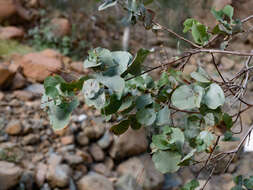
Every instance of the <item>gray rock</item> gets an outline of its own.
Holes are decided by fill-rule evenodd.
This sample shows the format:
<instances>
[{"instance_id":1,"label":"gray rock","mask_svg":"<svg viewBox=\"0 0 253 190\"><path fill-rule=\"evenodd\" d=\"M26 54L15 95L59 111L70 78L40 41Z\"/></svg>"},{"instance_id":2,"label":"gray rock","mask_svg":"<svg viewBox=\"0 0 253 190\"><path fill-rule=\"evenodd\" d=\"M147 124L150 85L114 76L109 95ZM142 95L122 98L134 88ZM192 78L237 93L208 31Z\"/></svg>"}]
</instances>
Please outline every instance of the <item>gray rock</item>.
<instances>
[{"instance_id":1,"label":"gray rock","mask_svg":"<svg viewBox=\"0 0 253 190\"><path fill-rule=\"evenodd\" d=\"M26 135L23 139L23 144L26 145L30 145L37 144L40 140L40 136L36 134L28 134L30 135Z\"/></svg>"},{"instance_id":2,"label":"gray rock","mask_svg":"<svg viewBox=\"0 0 253 190\"><path fill-rule=\"evenodd\" d=\"M126 161L122 163L118 166L117 171L122 175L131 175L138 181L136 182L146 190L160 190L162 186L164 181L164 177L161 173L156 170L153 162L150 156L151 155L143 155L143 156L131 158Z\"/></svg>"},{"instance_id":3,"label":"gray rock","mask_svg":"<svg viewBox=\"0 0 253 190\"><path fill-rule=\"evenodd\" d=\"M92 126L85 126L84 129L84 134L90 139L96 139L100 138L103 134L104 133L104 129L105 129L103 125L98 125L96 124Z\"/></svg>"},{"instance_id":4,"label":"gray rock","mask_svg":"<svg viewBox=\"0 0 253 190\"><path fill-rule=\"evenodd\" d=\"M18 184L20 177L22 173L22 169L14 164L4 161L0 161L0 184L1 190L6 190Z\"/></svg>"},{"instance_id":5,"label":"gray rock","mask_svg":"<svg viewBox=\"0 0 253 190\"><path fill-rule=\"evenodd\" d=\"M75 165L80 164L84 161L82 157L78 155L67 153L64 155L64 159L71 165Z\"/></svg>"},{"instance_id":6,"label":"gray rock","mask_svg":"<svg viewBox=\"0 0 253 190\"><path fill-rule=\"evenodd\" d=\"M70 178L71 173L71 169L68 165L64 164L61 164L54 167L49 167L48 174L47 173L47 178L52 187L64 187L68 186Z\"/></svg>"},{"instance_id":7,"label":"gray rock","mask_svg":"<svg viewBox=\"0 0 253 190\"><path fill-rule=\"evenodd\" d=\"M103 151L98 145L94 143L95 144L92 144L90 148L90 152L92 156L96 161L100 161L104 160L105 156Z\"/></svg>"},{"instance_id":8,"label":"gray rock","mask_svg":"<svg viewBox=\"0 0 253 190\"><path fill-rule=\"evenodd\" d=\"M105 149L109 147L113 141L113 137L111 133L108 131L107 130L101 139L99 139L98 144L102 149Z\"/></svg>"},{"instance_id":9,"label":"gray rock","mask_svg":"<svg viewBox=\"0 0 253 190\"><path fill-rule=\"evenodd\" d=\"M143 189L137 182L135 178L130 175L125 175L121 177L120 177L116 183L115 185L116 189L117 190L143 190Z\"/></svg>"},{"instance_id":10,"label":"gray rock","mask_svg":"<svg viewBox=\"0 0 253 190\"><path fill-rule=\"evenodd\" d=\"M84 134L86 133L82 132L78 134L77 137L77 141L80 145L84 146L89 144L89 138Z\"/></svg>"},{"instance_id":11,"label":"gray rock","mask_svg":"<svg viewBox=\"0 0 253 190\"><path fill-rule=\"evenodd\" d=\"M81 190L114 190L112 182L110 181L105 177L99 174L93 172L81 178L78 182L78 189Z\"/></svg>"}]
</instances>

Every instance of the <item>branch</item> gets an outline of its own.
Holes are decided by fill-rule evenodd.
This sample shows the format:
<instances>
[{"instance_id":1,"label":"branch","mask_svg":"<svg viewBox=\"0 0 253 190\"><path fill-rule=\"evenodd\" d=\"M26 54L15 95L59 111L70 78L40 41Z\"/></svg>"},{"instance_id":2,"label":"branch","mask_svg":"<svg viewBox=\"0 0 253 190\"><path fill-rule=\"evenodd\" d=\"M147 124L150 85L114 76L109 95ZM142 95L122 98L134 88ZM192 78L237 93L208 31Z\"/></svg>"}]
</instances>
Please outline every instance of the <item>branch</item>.
<instances>
[{"instance_id":1,"label":"branch","mask_svg":"<svg viewBox=\"0 0 253 190\"><path fill-rule=\"evenodd\" d=\"M253 53L251 52L246 52L234 51L230 51L215 49L198 49L196 50L188 51L188 53L201 53L199 52L208 53L214 53L227 54L241 56L253 56Z\"/></svg>"},{"instance_id":2,"label":"branch","mask_svg":"<svg viewBox=\"0 0 253 190\"><path fill-rule=\"evenodd\" d=\"M251 15L247 17L246 18L241 20L242 23L244 23L252 19L253 19L253 15Z\"/></svg>"}]
</instances>

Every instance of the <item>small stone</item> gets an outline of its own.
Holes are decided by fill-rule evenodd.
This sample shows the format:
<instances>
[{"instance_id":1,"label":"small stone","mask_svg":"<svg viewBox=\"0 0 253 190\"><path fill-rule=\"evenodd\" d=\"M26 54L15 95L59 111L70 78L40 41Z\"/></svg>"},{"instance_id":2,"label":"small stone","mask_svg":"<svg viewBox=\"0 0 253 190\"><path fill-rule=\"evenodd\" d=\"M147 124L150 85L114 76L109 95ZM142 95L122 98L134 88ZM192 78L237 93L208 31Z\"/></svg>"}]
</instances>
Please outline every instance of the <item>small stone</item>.
<instances>
[{"instance_id":1,"label":"small stone","mask_svg":"<svg viewBox=\"0 0 253 190\"><path fill-rule=\"evenodd\" d=\"M80 145L85 146L89 144L89 138L84 134L86 133L82 132L78 134L77 137L77 141Z\"/></svg>"},{"instance_id":2,"label":"small stone","mask_svg":"<svg viewBox=\"0 0 253 190\"><path fill-rule=\"evenodd\" d=\"M106 157L105 161L104 162L104 163L109 170L112 170L114 167L114 162L110 157Z\"/></svg>"},{"instance_id":3,"label":"small stone","mask_svg":"<svg viewBox=\"0 0 253 190\"><path fill-rule=\"evenodd\" d=\"M4 161L0 161L0 178L1 190L6 190L18 184L20 177L22 173L22 169L14 164L9 162Z\"/></svg>"},{"instance_id":4,"label":"small stone","mask_svg":"<svg viewBox=\"0 0 253 190\"><path fill-rule=\"evenodd\" d=\"M71 69L76 72L83 74L84 67L82 62L72 62L70 65Z\"/></svg>"},{"instance_id":5,"label":"small stone","mask_svg":"<svg viewBox=\"0 0 253 190\"><path fill-rule=\"evenodd\" d=\"M53 187L65 187L69 184L71 172L71 168L67 165L66 164L62 164L54 167L49 167L48 174L47 173L47 178L50 183Z\"/></svg>"},{"instance_id":6,"label":"small stone","mask_svg":"<svg viewBox=\"0 0 253 190\"><path fill-rule=\"evenodd\" d=\"M9 135L17 135L21 134L22 130L22 126L20 122L21 121L15 120L14 120L10 122L7 126L5 130L5 132Z\"/></svg>"},{"instance_id":7,"label":"small stone","mask_svg":"<svg viewBox=\"0 0 253 190\"><path fill-rule=\"evenodd\" d=\"M40 162L37 166L36 171L36 177L35 175L36 182L38 186L42 186L44 183L45 182L48 168L46 164Z\"/></svg>"},{"instance_id":8,"label":"small stone","mask_svg":"<svg viewBox=\"0 0 253 190\"><path fill-rule=\"evenodd\" d=\"M234 59L233 61L230 57L230 59L227 57L223 56L220 61L221 61L221 65L223 66L224 70L228 70L232 69L235 64Z\"/></svg>"},{"instance_id":9,"label":"small stone","mask_svg":"<svg viewBox=\"0 0 253 190\"><path fill-rule=\"evenodd\" d=\"M49 163L50 167L55 167L55 166L60 164L62 162L63 158L62 156L55 153L52 153L49 158L48 161L48 165Z\"/></svg>"},{"instance_id":10,"label":"small stone","mask_svg":"<svg viewBox=\"0 0 253 190\"><path fill-rule=\"evenodd\" d=\"M40 95L44 93L44 86L42 84L34 83L36 84L32 84L25 88L25 90L37 95Z\"/></svg>"},{"instance_id":11,"label":"small stone","mask_svg":"<svg viewBox=\"0 0 253 190\"><path fill-rule=\"evenodd\" d=\"M106 166L106 165L102 163L99 163L94 165L93 164L92 168L94 171L105 176L109 176L111 172L110 171Z\"/></svg>"},{"instance_id":12,"label":"small stone","mask_svg":"<svg viewBox=\"0 0 253 190\"><path fill-rule=\"evenodd\" d=\"M104 131L104 126L102 125L94 125L92 126L85 126L84 129L84 134L90 139L97 139L101 137L103 135Z\"/></svg>"},{"instance_id":13,"label":"small stone","mask_svg":"<svg viewBox=\"0 0 253 190\"><path fill-rule=\"evenodd\" d=\"M105 149L109 147L113 141L113 137L111 133L108 131L106 131L104 135L100 140L99 138L98 145L103 149Z\"/></svg>"},{"instance_id":14,"label":"small stone","mask_svg":"<svg viewBox=\"0 0 253 190\"><path fill-rule=\"evenodd\" d=\"M82 178L78 181L78 189L81 190L114 190L112 182L110 181L105 177L99 174L95 173L92 172Z\"/></svg>"},{"instance_id":15,"label":"small stone","mask_svg":"<svg viewBox=\"0 0 253 190\"><path fill-rule=\"evenodd\" d=\"M105 155L104 154L103 150L96 144L92 144L90 148L90 152L93 157L96 161L100 161L104 160Z\"/></svg>"},{"instance_id":16,"label":"small stone","mask_svg":"<svg viewBox=\"0 0 253 190\"><path fill-rule=\"evenodd\" d=\"M79 155L69 154L71 153L67 153L64 155L64 159L71 165L75 165L80 164L83 162L83 158Z\"/></svg>"},{"instance_id":17,"label":"small stone","mask_svg":"<svg viewBox=\"0 0 253 190\"><path fill-rule=\"evenodd\" d=\"M34 185L35 185L34 174L33 172L29 171L24 171L24 173L22 175L19 183L23 185L26 190L32 190Z\"/></svg>"},{"instance_id":18,"label":"small stone","mask_svg":"<svg viewBox=\"0 0 253 190\"><path fill-rule=\"evenodd\" d=\"M23 90L16 90L18 91L14 91L14 96L23 101L28 101L33 99L34 97L34 96L31 92Z\"/></svg>"},{"instance_id":19,"label":"small stone","mask_svg":"<svg viewBox=\"0 0 253 190\"><path fill-rule=\"evenodd\" d=\"M91 164L93 161L92 157L88 152L84 151L77 151L77 155L80 155L83 159L86 164Z\"/></svg>"},{"instance_id":20,"label":"small stone","mask_svg":"<svg viewBox=\"0 0 253 190\"><path fill-rule=\"evenodd\" d=\"M61 143L65 145L73 144L74 142L74 136L72 135L67 136L61 137Z\"/></svg>"},{"instance_id":21,"label":"small stone","mask_svg":"<svg viewBox=\"0 0 253 190\"><path fill-rule=\"evenodd\" d=\"M0 101L2 101L4 97L4 93L0 92Z\"/></svg>"},{"instance_id":22,"label":"small stone","mask_svg":"<svg viewBox=\"0 0 253 190\"><path fill-rule=\"evenodd\" d=\"M23 144L26 145L30 145L37 144L40 140L40 139L39 135L33 134L28 134L30 135L26 135L23 139Z\"/></svg>"}]
</instances>

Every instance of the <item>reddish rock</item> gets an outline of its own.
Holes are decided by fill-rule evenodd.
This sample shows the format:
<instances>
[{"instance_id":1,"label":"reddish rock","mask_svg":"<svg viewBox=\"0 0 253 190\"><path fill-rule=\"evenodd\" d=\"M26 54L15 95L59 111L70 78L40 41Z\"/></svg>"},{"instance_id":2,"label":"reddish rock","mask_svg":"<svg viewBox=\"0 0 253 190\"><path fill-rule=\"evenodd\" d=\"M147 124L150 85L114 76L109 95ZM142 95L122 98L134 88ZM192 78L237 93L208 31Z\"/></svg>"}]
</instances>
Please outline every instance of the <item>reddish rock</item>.
<instances>
[{"instance_id":1,"label":"reddish rock","mask_svg":"<svg viewBox=\"0 0 253 190\"><path fill-rule=\"evenodd\" d=\"M55 18L51 21L50 25L52 28L52 30L55 35L55 36L62 37L68 35L71 31L71 25L69 21L67 19L63 18Z\"/></svg>"},{"instance_id":2,"label":"reddish rock","mask_svg":"<svg viewBox=\"0 0 253 190\"><path fill-rule=\"evenodd\" d=\"M61 137L61 143L65 145L73 144L74 142L74 136L72 135L67 136Z\"/></svg>"},{"instance_id":3,"label":"reddish rock","mask_svg":"<svg viewBox=\"0 0 253 190\"><path fill-rule=\"evenodd\" d=\"M13 0L0 0L0 21L9 17L15 14L16 12L16 7Z\"/></svg>"},{"instance_id":4,"label":"reddish rock","mask_svg":"<svg viewBox=\"0 0 253 190\"><path fill-rule=\"evenodd\" d=\"M15 75L15 72L9 69L7 65L3 64L0 63L0 89L6 88L11 84L13 79Z\"/></svg>"},{"instance_id":5,"label":"reddish rock","mask_svg":"<svg viewBox=\"0 0 253 190\"><path fill-rule=\"evenodd\" d=\"M45 78L49 76L50 74L55 73L61 69L62 67L61 61L58 59L46 56L43 52L38 52L40 53L31 53L24 55L20 61L19 60L19 64L23 69L24 75L28 78L39 82L43 82Z\"/></svg>"},{"instance_id":6,"label":"reddish rock","mask_svg":"<svg viewBox=\"0 0 253 190\"><path fill-rule=\"evenodd\" d=\"M22 130L22 126L20 122L21 121L15 120L14 120L10 122L7 126L5 130L6 133L10 135L18 135L20 134Z\"/></svg>"},{"instance_id":7,"label":"reddish rock","mask_svg":"<svg viewBox=\"0 0 253 190\"><path fill-rule=\"evenodd\" d=\"M10 26L8 27L1 27L0 30L0 39L2 40L6 40L20 38L24 37L24 33L25 34L23 29L18 28L16 27Z\"/></svg>"}]
</instances>

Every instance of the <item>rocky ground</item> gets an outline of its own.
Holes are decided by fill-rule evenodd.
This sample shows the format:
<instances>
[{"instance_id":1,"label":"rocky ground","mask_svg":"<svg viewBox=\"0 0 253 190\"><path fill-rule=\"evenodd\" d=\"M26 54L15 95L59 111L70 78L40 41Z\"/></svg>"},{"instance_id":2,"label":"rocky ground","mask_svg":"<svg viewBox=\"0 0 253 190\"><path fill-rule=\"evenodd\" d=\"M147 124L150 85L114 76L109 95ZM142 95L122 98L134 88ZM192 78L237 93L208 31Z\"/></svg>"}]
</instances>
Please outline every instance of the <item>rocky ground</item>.
<instances>
[{"instance_id":1,"label":"rocky ground","mask_svg":"<svg viewBox=\"0 0 253 190\"><path fill-rule=\"evenodd\" d=\"M14 189L23 190L33 190L37 189L46 190L56 190L61 189L80 190L175 190L193 177L199 167L184 168L175 174L163 175L155 170L151 157L148 152L149 142L144 129L136 132L131 130L119 137L114 136L108 130L110 123L103 123L98 112L86 107L81 96L80 105L74 114L70 125L62 131L54 132L51 128L46 115L40 107L40 98L43 91L42 81L54 72L60 74L69 80L89 72L82 67L82 62L75 61L53 49L46 49L38 51L23 45L19 50L7 55L0 50L0 172L0 190ZM206 189L210 190L229 190L234 184L231 178L238 173L253 175L253 166L251 161L252 153L242 153L238 158L237 162L232 163L227 173L223 174L216 173ZM10 0L0 0L0 22L16 15L27 21L35 15L38 1L32 0L28 1L24 4L15 4ZM12 39L24 39L27 33L25 28L7 24L0 28L0 49L2 42L12 43ZM243 61L233 57L217 56L222 71L231 74L243 67ZM189 73L195 69L198 64L204 63L209 73L213 74L214 69L211 63L210 57L203 56L197 58L193 57L190 65L185 67L185 72ZM52 21L56 27L54 35L68 35L70 21L64 18L57 18ZM163 35L155 37L148 33L149 43L159 50L158 44L165 39ZM246 49L252 49L253 42L250 36L243 43L237 45ZM243 119L246 126L252 122L252 111L244 114ZM160 64L161 51L149 57L155 64ZM236 146L237 142L231 145L225 143L221 146L228 150ZM162 48L166 53L174 55L175 50ZM204 184L204 178L208 177L208 172L204 173L199 183ZM101 43L105 44L109 42L102 38L107 35L102 32ZM133 40L130 45L139 46L137 41ZM31 8L31 13L26 13L27 7ZM69 76L69 72L75 73ZM139 36L137 32L134 37Z\"/></svg>"}]
</instances>

